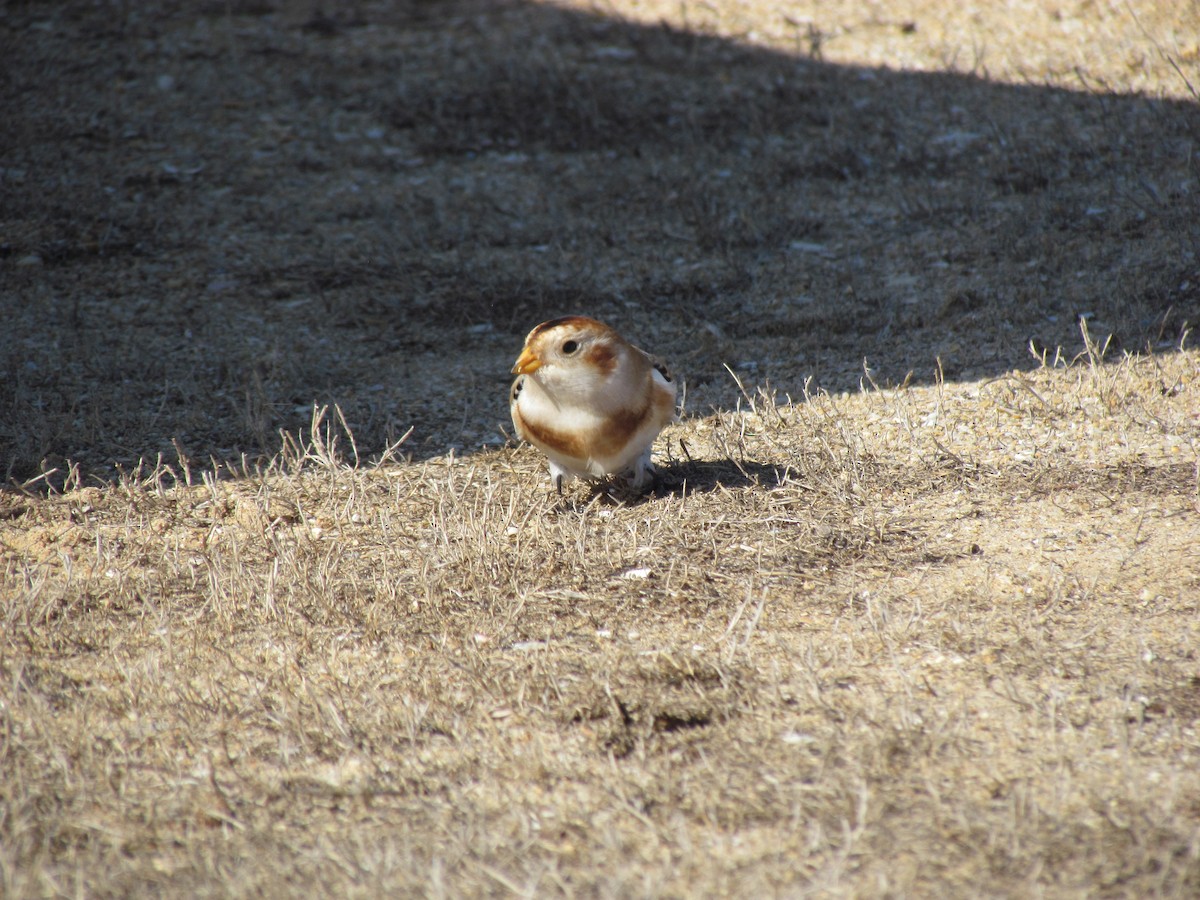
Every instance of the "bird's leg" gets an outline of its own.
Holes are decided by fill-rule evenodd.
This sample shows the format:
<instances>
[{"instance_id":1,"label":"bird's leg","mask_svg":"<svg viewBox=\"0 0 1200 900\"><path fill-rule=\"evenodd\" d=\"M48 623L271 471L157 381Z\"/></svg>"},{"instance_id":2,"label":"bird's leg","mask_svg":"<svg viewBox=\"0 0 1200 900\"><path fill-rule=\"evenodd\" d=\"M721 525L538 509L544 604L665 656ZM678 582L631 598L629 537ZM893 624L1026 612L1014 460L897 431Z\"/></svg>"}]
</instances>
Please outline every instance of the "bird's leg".
<instances>
[{"instance_id":1,"label":"bird's leg","mask_svg":"<svg viewBox=\"0 0 1200 900\"><path fill-rule=\"evenodd\" d=\"M650 460L650 451L648 447L645 452L634 464L632 468L631 487L636 491L642 491L648 483L653 483L657 472Z\"/></svg>"},{"instance_id":2,"label":"bird's leg","mask_svg":"<svg viewBox=\"0 0 1200 900\"><path fill-rule=\"evenodd\" d=\"M563 485L568 484L574 479L575 475L572 471L550 459L549 465L551 481L560 497L563 493Z\"/></svg>"}]
</instances>

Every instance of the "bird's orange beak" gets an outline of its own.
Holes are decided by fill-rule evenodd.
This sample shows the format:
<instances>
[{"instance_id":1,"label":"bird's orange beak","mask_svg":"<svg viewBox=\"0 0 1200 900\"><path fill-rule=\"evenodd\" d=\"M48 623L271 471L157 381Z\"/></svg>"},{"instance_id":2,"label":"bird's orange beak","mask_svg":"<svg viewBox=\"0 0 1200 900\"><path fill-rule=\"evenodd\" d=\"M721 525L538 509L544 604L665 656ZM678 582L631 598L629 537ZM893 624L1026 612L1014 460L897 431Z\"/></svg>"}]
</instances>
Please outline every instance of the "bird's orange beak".
<instances>
[{"instance_id":1,"label":"bird's orange beak","mask_svg":"<svg viewBox=\"0 0 1200 900\"><path fill-rule=\"evenodd\" d=\"M539 369L542 365L542 361L529 347L525 347L511 370L512 374L529 374Z\"/></svg>"}]
</instances>

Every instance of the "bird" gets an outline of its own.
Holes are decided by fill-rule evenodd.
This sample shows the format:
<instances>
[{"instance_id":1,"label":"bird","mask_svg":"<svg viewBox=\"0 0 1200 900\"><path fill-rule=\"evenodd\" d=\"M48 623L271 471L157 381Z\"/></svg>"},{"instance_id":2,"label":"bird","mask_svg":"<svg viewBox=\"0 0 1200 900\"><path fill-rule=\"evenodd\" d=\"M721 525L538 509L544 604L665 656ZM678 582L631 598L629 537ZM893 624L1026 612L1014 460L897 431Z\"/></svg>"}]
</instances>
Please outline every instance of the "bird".
<instances>
[{"instance_id":1,"label":"bird","mask_svg":"<svg viewBox=\"0 0 1200 900\"><path fill-rule=\"evenodd\" d=\"M510 410L516 434L542 452L548 458L551 481L561 495L563 484L578 478L593 481L614 473L628 473L633 490L642 490L655 475L650 459L651 446L662 429L676 418L676 384L666 367L602 322L583 315L570 315L543 322L530 331L511 372L517 375L510 392Z\"/></svg>"}]
</instances>

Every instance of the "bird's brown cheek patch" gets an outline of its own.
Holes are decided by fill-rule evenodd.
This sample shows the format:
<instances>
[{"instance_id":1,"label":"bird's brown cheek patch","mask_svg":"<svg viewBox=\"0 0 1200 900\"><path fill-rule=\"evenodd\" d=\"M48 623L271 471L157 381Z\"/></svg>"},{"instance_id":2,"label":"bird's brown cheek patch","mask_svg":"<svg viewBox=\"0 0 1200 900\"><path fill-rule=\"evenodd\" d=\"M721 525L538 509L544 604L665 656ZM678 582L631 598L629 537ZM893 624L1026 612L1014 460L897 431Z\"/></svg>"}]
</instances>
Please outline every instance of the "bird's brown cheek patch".
<instances>
[{"instance_id":1,"label":"bird's brown cheek patch","mask_svg":"<svg viewBox=\"0 0 1200 900\"><path fill-rule=\"evenodd\" d=\"M586 360L604 375L611 375L617 366L617 355L609 345L597 343L586 354Z\"/></svg>"}]
</instances>

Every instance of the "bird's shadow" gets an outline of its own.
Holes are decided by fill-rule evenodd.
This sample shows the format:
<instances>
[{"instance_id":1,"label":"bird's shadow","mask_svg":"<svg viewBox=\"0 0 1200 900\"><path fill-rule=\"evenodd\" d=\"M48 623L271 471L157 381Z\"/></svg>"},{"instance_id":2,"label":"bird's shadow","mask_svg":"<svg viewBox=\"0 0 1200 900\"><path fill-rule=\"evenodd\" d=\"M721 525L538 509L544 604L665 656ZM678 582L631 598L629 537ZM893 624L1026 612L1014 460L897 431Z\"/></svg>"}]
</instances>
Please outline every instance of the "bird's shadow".
<instances>
[{"instance_id":1,"label":"bird's shadow","mask_svg":"<svg viewBox=\"0 0 1200 900\"><path fill-rule=\"evenodd\" d=\"M760 463L742 459L725 458L705 461L690 460L673 462L669 465L659 467L653 491L646 497L673 495L681 496L688 493L706 493L721 488L763 487L770 489L783 484L787 474L786 468L778 465Z\"/></svg>"},{"instance_id":2,"label":"bird's shadow","mask_svg":"<svg viewBox=\"0 0 1200 900\"><path fill-rule=\"evenodd\" d=\"M599 502L607 505L636 506L669 496L683 497L689 494L708 493L718 489L757 487L772 489L783 484L787 476L786 467L730 458L698 461L699 460L676 461L666 465L658 465L654 483L649 490L640 492L632 490L620 480L611 480L595 483L587 499L587 503Z\"/></svg>"}]
</instances>

